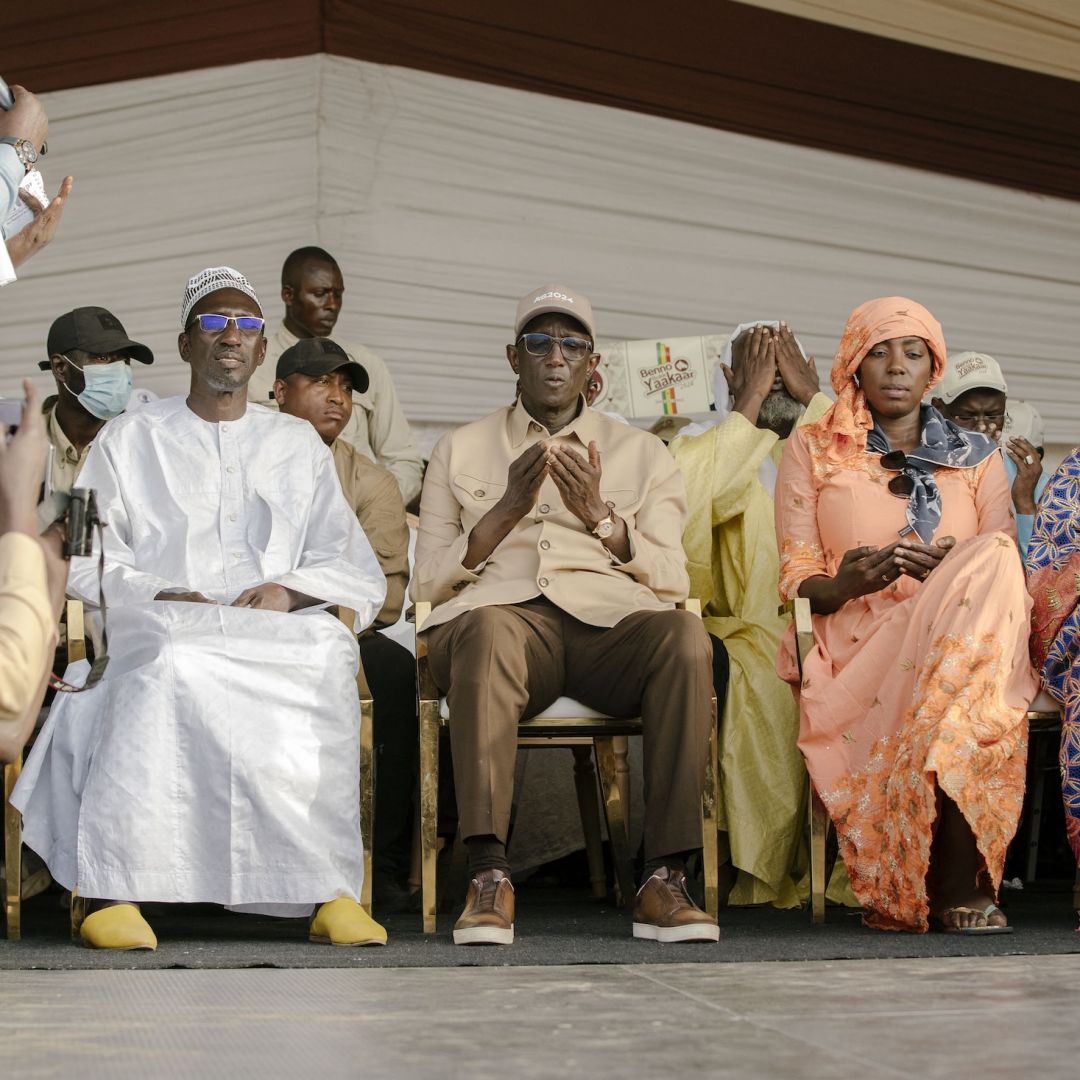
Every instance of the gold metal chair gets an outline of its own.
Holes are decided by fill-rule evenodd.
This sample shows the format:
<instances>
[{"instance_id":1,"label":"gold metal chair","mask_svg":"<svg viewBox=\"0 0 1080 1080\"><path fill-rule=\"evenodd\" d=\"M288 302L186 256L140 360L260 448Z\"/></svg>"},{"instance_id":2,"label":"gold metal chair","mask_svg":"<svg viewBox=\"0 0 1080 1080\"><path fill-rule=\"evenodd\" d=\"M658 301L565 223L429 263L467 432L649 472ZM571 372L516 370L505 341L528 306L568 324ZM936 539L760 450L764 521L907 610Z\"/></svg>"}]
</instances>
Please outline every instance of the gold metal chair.
<instances>
[{"instance_id":1,"label":"gold metal chair","mask_svg":"<svg viewBox=\"0 0 1080 1080\"><path fill-rule=\"evenodd\" d=\"M1027 714L1029 726L1029 779L1027 797L1028 812L1025 832L1026 844L1024 882L1035 880L1047 772L1057 773L1059 769L1056 750L1050 757L1050 762L1044 765L1032 751L1038 736L1055 735L1060 739L1062 717L1060 704L1044 689L1040 689Z\"/></svg>"},{"instance_id":2,"label":"gold metal chair","mask_svg":"<svg viewBox=\"0 0 1080 1080\"><path fill-rule=\"evenodd\" d=\"M580 768L592 749L596 756L614 862L617 887L624 904L632 903L635 892L629 843L625 766L625 737L642 734L641 718L626 719L605 716L563 697L547 710L518 724L518 746L572 746L575 756L575 778L588 846L590 842L586 805L593 805L591 771ZM444 702L429 670L426 642L420 635L432 608L428 602L415 604L416 647L420 736L420 813L421 891L424 933L436 932L436 878L439 735L448 718ZM714 695L702 806L703 852L706 910L716 918L719 907L717 815L718 800L717 733L717 703ZM590 873L595 892L597 880L591 865L599 850L599 829L590 858ZM700 616L700 602L691 598L685 607Z\"/></svg>"},{"instance_id":3,"label":"gold metal chair","mask_svg":"<svg viewBox=\"0 0 1080 1080\"><path fill-rule=\"evenodd\" d=\"M815 790L811 779L808 788L809 792L810 866L810 906L812 923L819 924L825 921L826 857L827 841L831 822L826 808ZM796 654L800 679L802 680L804 658L814 646L811 608L809 599L800 597L781 606L780 614L794 616L796 639Z\"/></svg>"},{"instance_id":4,"label":"gold metal chair","mask_svg":"<svg viewBox=\"0 0 1080 1080\"><path fill-rule=\"evenodd\" d=\"M358 662L356 679L360 708L359 749L359 813L363 852L364 876L361 891L361 905L368 914L372 914L373 843L375 770L373 701L362 662ZM355 611L339 607L338 616L351 633L355 620Z\"/></svg>"},{"instance_id":5,"label":"gold metal chair","mask_svg":"<svg viewBox=\"0 0 1080 1080\"><path fill-rule=\"evenodd\" d=\"M812 923L819 924L825 921L826 850L831 821L827 810L811 783L809 787L811 906ZM1037 770L1030 795L1025 881L1033 880L1035 876L1045 779L1045 770ZM814 646L814 641L810 600L800 597L781 607L781 613L794 614L798 666L801 682L804 658ZM1059 704L1044 691L1040 691L1032 703L1027 714L1029 729L1033 734L1061 732L1061 714ZM1080 870L1078 870L1074 892L1074 908L1080 909Z\"/></svg>"}]
</instances>

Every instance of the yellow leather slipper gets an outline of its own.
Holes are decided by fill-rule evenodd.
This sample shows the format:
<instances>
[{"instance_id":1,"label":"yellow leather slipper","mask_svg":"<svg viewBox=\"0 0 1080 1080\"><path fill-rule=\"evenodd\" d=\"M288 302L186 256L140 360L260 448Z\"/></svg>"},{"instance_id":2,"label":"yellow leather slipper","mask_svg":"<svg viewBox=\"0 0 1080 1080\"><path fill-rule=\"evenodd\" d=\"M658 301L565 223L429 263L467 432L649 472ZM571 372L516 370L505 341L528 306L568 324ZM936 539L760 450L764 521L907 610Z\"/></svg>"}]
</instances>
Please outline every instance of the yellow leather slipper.
<instances>
[{"instance_id":1,"label":"yellow leather slipper","mask_svg":"<svg viewBox=\"0 0 1080 1080\"><path fill-rule=\"evenodd\" d=\"M309 940L314 943L349 946L386 945L388 932L371 918L357 902L346 898L338 898L320 906L310 924Z\"/></svg>"},{"instance_id":2,"label":"yellow leather slipper","mask_svg":"<svg viewBox=\"0 0 1080 1080\"><path fill-rule=\"evenodd\" d=\"M80 926L80 936L84 944L92 948L116 950L154 950L157 946L157 939L152 929L134 904L122 903L102 908L87 916Z\"/></svg>"}]
</instances>

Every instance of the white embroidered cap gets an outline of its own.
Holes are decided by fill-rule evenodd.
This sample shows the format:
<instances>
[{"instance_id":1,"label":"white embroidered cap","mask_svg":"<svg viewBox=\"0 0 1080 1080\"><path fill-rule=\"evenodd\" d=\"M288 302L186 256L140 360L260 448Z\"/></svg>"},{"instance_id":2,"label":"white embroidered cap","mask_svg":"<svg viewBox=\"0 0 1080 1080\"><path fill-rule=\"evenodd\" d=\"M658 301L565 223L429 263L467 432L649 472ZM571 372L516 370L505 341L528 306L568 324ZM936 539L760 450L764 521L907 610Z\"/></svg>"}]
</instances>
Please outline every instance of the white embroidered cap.
<instances>
[{"instance_id":1,"label":"white embroidered cap","mask_svg":"<svg viewBox=\"0 0 1080 1080\"><path fill-rule=\"evenodd\" d=\"M191 310L195 304L205 296L222 289L234 289L246 294L258 304L258 299L251 283L239 272L229 267L221 266L204 269L189 279L181 306L181 329L186 328Z\"/></svg>"}]
</instances>

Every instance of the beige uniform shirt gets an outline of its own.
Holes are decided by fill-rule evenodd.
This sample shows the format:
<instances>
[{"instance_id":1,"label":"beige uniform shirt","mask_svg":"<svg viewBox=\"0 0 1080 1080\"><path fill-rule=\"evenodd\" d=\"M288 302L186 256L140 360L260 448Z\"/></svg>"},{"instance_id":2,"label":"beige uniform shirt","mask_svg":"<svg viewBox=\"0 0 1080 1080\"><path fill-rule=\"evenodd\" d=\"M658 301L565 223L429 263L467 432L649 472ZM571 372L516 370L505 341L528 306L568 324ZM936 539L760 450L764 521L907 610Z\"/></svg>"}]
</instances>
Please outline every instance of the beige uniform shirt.
<instances>
[{"instance_id":1,"label":"beige uniform shirt","mask_svg":"<svg viewBox=\"0 0 1080 1080\"><path fill-rule=\"evenodd\" d=\"M46 417L46 429L49 440L53 447L53 452L50 470L50 479L51 489L55 492L70 493L75 483L89 453L91 444L86 446L81 453L74 447L62 429L56 417L55 401L51 404L47 402L43 410Z\"/></svg>"},{"instance_id":2,"label":"beige uniform shirt","mask_svg":"<svg viewBox=\"0 0 1080 1080\"><path fill-rule=\"evenodd\" d=\"M372 462L352 446L339 438L330 446L335 466L346 501L358 518L359 523L374 551L387 582L386 600L373 624L376 629L392 625L398 620L403 606L409 578L408 554L409 534L403 501L394 476L386 469Z\"/></svg>"},{"instance_id":3,"label":"beige uniform shirt","mask_svg":"<svg viewBox=\"0 0 1080 1080\"><path fill-rule=\"evenodd\" d=\"M0 723L16 721L25 715L41 685L47 666L52 659L58 635L49 600L45 556L38 541L26 534L12 532L0 536Z\"/></svg>"},{"instance_id":4,"label":"beige uniform shirt","mask_svg":"<svg viewBox=\"0 0 1080 1080\"><path fill-rule=\"evenodd\" d=\"M369 387L363 394L354 393L354 407L352 417L339 437L390 471L397 481L404 502L408 503L420 490L422 474L422 455L413 438L385 363L369 349L343 341L335 336L333 340L366 369L369 376ZM266 357L248 383L248 400L276 409L272 394L278 358L288 348L297 342L297 338L281 324L268 336Z\"/></svg>"},{"instance_id":5,"label":"beige uniform shirt","mask_svg":"<svg viewBox=\"0 0 1080 1080\"><path fill-rule=\"evenodd\" d=\"M428 629L478 606L520 603L542 594L582 622L610 628L634 610L667 610L689 595L686 562L681 540L688 514L682 475L660 439L588 409L582 400L582 410L574 422L553 437L517 403L444 436L433 450L423 489L412 598L433 603ZM555 441L586 457L589 441L596 441L601 454L601 497L627 525L632 558L622 564L565 507L555 482L546 476L533 506L483 564L471 571L462 565L471 530L505 492L510 464L538 440Z\"/></svg>"}]
</instances>

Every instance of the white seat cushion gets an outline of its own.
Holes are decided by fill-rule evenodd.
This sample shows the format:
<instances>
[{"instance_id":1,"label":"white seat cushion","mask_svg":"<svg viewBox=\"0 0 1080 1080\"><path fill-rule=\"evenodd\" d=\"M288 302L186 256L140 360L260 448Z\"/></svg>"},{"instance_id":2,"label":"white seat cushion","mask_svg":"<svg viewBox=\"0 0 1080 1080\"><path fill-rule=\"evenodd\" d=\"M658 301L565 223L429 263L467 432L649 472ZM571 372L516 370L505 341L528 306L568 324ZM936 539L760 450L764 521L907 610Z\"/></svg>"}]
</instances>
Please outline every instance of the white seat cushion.
<instances>
[{"instance_id":1,"label":"white seat cushion","mask_svg":"<svg viewBox=\"0 0 1080 1080\"><path fill-rule=\"evenodd\" d=\"M1060 713L1061 709L1061 704L1055 699L1042 687L1028 708L1030 712L1047 713Z\"/></svg>"},{"instance_id":2,"label":"white seat cushion","mask_svg":"<svg viewBox=\"0 0 1080 1080\"><path fill-rule=\"evenodd\" d=\"M559 698L550 706L533 719L559 719L568 718L572 719L581 718L591 719L598 718L606 718L608 714L596 711L585 706L571 698L564 696ZM445 697L440 697L439 710L441 718L449 719L449 711Z\"/></svg>"}]
</instances>

